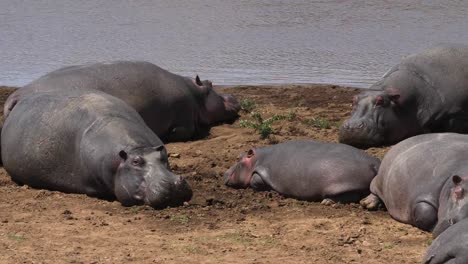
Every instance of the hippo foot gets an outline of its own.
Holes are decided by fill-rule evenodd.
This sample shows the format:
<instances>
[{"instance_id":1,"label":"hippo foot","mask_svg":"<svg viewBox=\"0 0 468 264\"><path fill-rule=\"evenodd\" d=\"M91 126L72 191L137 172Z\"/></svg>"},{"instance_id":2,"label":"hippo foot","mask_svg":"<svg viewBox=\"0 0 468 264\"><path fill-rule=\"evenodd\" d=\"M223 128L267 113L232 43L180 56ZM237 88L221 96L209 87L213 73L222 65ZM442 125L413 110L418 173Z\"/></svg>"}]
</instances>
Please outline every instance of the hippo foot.
<instances>
[{"instance_id":1,"label":"hippo foot","mask_svg":"<svg viewBox=\"0 0 468 264\"><path fill-rule=\"evenodd\" d=\"M337 203L333 200L329 198L326 198L322 200L321 204L326 206L330 206L335 204Z\"/></svg>"},{"instance_id":2,"label":"hippo foot","mask_svg":"<svg viewBox=\"0 0 468 264\"><path fill-rule=\"evenodd\" d=\"M375 195L371 193L371 194L364 198L360 201L360 205L364 208L370 210L376 210L382 207L382 203L380 199Z\"/></svg>"}]
</instances>

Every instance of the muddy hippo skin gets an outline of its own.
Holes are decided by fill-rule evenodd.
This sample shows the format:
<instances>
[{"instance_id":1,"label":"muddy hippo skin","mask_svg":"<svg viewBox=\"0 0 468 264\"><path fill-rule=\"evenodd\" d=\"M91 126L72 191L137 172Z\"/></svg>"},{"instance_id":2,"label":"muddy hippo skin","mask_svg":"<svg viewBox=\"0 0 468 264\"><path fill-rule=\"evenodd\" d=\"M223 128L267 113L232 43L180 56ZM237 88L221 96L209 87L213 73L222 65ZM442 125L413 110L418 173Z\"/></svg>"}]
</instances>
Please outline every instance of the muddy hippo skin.
<instances>
[{"instance_id":1,"label":"muddy hippo skin","mask_svg":"<svg viewBox=\"0 0 468 264\"><path fill-rule=\"evenodd\" d=\"M148 126L164 141L181 141L204 135L208 130L209 126L219 122L231 120L237 117L240 106L238 102L232 95L220 95L214 91L210 81L202 81L197 77L193 79L176 75L148 62L138 61L115 61L111 62L66 67L52 72L15 91L7 100L4 107L5 118L7 117L17 101L23 96L32 92L69 89L93 89L105 92L121 99L134 108L142 117Z\"/></svg>"},{"instance_id":2,"label":"muddy hippo skin","mask_svg":"<svg viewBox=\"0 0 468 264\"><path fill-rule=\"evenodd\" d=\"M20 184L26 184L32 187L74 193L81 193L102 198L116 199L126 206L146 204L156 208L179 205L191 198L192 194L191 188L183 178L172 173L169 169L166 149L161 141L146 125L136 111L119 99L99 91L80 91L76 90L61 93L49 92L36 93L23 97L16 105L4 124L1 137L2 155L4 167L14 181Z\"/></svg>"},{"instance_id":3,"label":"muddy hippo skin","mask_svg":"<svg viewBox=\"0 0 468 264\"><path fill-rule=\"evenodd\" d=\"M369 156L364 152L348 145L333 143L325 143L303 140L298 140L265 147L255 148L240 156L237 163L230 168L224 175L226 185L235 188L252 188L260 191L273 190L285 196L308 201L319 201L323 199L335 202L355 202L369 193L369 184L376 174L380 163L379 159Z\"/></svg>"},{"instance_id":4,"label":"muddy hippo skin","mask_svg":"<svg viewBox=\"0 0 468 264\"><path fill-rule=\"evenodd\" d=\"M425 264L464 264L468 263L468 219L465 219L450 227L443 232L433 241L431 245L427 251L423 260Z\"/></svg>"},{"instance_id":5,"label":"muddy hippo skin","mask_svg":"<svg viewBox=\"0 0 468 264\"><path fill-rule=\"evenodd\" d=\"M436 236L450 225L468 216L468 210L466 192L468 184L468 135L452 133L439 133L420 135L409 138L397 144L385 155L377 175L372 182L370 188L371 194L361 201L361 205L369 209L376 209L382 200L393 219L406 223L427 231L433 231L433 235Z\"/></svg>"},{"instance_id":6,"label":"muddy hippo skin","mask_svg":"<svg viewBox=\"0 0 468 264\"><path fill-rule=\"evenodd\" d=\"M353 110L350 118L344 122L340 129L339 136L339 142L359 147L369 147L396 143L406 138L419 134L431 132L449 132L468 133L468 70L468 46L456 45L447 45L433 48L418 54L409 56L404 59L385 74L382 79L365 91L354 97L353 102Z\"/></svg>"}]
</instances>

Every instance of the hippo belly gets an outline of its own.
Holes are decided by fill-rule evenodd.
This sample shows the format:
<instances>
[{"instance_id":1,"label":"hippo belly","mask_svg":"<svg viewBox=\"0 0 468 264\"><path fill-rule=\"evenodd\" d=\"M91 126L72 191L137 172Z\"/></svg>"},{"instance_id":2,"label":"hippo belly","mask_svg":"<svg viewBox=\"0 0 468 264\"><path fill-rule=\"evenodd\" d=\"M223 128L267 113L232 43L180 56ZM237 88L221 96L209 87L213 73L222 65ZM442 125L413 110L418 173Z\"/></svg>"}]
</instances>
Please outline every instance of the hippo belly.
<instances>
[{"instance_id":1,"label":"hippo belly","mask_svg":"<svg viewBox=\"0 0 468 264\"><path fill-rule=\"evenodd\" d=\"M273 190L285 196L308 201L319 201L326 198L338 202L354 202L358 200L369 192L369 186L378 169L380 162L377 158L371 157L364 152L348 145L332 143L324 143L307 140L298 140L250 150L241 156L240 160L225 173L226 184L231 187L244 188L250 187L256 190Z\"/></svg>"}]
</instances>

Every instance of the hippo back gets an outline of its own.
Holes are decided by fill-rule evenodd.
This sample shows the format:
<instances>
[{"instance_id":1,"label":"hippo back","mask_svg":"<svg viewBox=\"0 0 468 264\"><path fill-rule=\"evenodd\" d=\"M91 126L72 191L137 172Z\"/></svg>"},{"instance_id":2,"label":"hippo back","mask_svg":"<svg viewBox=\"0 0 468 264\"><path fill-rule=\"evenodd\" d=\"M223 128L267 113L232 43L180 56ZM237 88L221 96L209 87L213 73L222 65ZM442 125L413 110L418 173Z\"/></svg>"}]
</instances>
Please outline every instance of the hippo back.
<instances>
[{"instance_id":1,"label":"hippo back","mask_svg":"<svg viewBox=\"0 0 468 264\"><path fill-rule=\"evenodd\" d=\"M315 200L329 197L346 192L361 191L366 192L379 167L380 160L369 155L363 151L344 144L332 143L326 143L308 140L296 140L267 147L258 148L258 159L257 164L268 169L273 187L271 188L280 193L287 194L293 197L298 197L305 200Z\"/></svg>"},{"instance_id":2,"label":"hippo back","mask_svg":"<svg viewBox=\"0 0 468 264\"><path fill-rule=\"evenodd\" d=\"M41 92L28 95L21 99L13 110L3 126L1 142L4 166L15 182L26 183L33 187L53 189L67 192L90 193L86 188L92 168L85 166L87 160L97 157L99 152L112 148L112 152L116 153L126 146L138 141L143 144L158 145L162 144L158 137L147 127L136 111L117 98L98 91L69 91L65 93ZM91 136L100 134L94 132L110 128L112 125L113 137L119 137L114 140L115 144L109 144L89 146L86 142ZM82 146L94 148L88 155L82 156ZM132 130L143 137L128 137ZM69 177L69 175L84 175L84 177ZM133 124L123 127L122 123Z\"/></svg>"},{"instance_id":3,"label":"hippo back","mask_svg":"<svg viewBox=\"0 0 468 264\"><path fill-rule=\"evenodd\" d=\"M468 172L468 164L465 163L468 158L468 135L464 135L453 133L440 133L438 134L426 134L412 137L401 142L396 145L387 153L382 161L378 174L372 182L371 187L371 192L377 195L385 204L389 212L395 219L407 223L411 221L413 205L424 200L438 209L440 191L448 179L455 174L466 175Z\"/></svg>"}]
</instances>

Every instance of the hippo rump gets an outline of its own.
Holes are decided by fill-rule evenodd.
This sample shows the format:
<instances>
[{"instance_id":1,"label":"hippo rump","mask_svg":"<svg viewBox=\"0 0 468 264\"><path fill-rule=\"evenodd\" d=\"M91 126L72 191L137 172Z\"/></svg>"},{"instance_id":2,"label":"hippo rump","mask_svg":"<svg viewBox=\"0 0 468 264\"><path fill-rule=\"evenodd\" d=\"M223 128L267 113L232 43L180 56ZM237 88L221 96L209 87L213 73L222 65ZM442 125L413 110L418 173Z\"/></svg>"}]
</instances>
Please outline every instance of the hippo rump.
<instances>
[{"instance_id":1,"label":"hippo rump","mask_svg":"<svg viewBox=\"0 0 468 264\"><path fill-rule=\"evenodd\" d=\"M107 199L116 199L126 206L146 204L156 208L179 205L191 198L192 192L187 182L181 177L172 173L169 169L167 154L165 147L159 138L149 129L136 111L119 99L98 91L70 91L61 93L39 92L23 97L16 105L4 124L1 137L2 154L4 167L14 181L19 184L26 184L32 187L72 193L81 193Z\"/></svg>"},{"instance_id":2,"label":"hippo rump","mask_svg":"<svg viewBox=\"0 0 468 264\"><path fill-rule=\"evenodd\" d=\"M392 147L382 161L379 171L370 186L371 194L360 202L367 209L375 209L383 202L391 216L398 221L412 225L427 231L433 231L433 235L436 236L450 225L468 216L468 209L465 191L468 187L468 135L452 133L440 133L419 135L405 140Z\"/></svg>"},{"instance_id":3,"label":"hippo rump","mask_svg":"<svg viewBox=\"0 0 468 264\"><path fill-rule=\"evenodd\" d=\"M224 175L226 185L235 188L245 188L249 187L259 191L273 190L287 197L310 201L319 201L324 199L323 203L338 202L356 202L369 193L369 186L371 181L377 173L381 160L368 155L363 151L347 145L334 143L325 143L308 140L297 140L270 146L255 148L240 156L236 164L231 167Z\"/></svg>"},{"instance_id":4,"label":"hippo rump","mask_svg":"<svg viewBox=\"0 0 468 264\"><path fill-rule=\"evenodd\" d=\"M452 226L448 228L433 241L431 245L427 251L423 260L425 264L464 264L468 263L468 219L463 219L463 220Z\"/></svg>"},{"instance_id":5,"label":"hippo rump","mask_svg":"<svg viewBox=\"0 0 468 264\"><path fill-rule=\"evenodd\" d=\"M449 132L468 133L468 46L451 44L451 45L439 46L405 58L385 74L382 79L370 87L369 91L365 91L354 97L351 117L340 126L339 142L359 147L369 147L396 143L406 138L416 135L431 132Z\"/></svg>"},{"instance_id":6,"label":"hippo rump","mask_svg":"<svg viewBox=\"0 0 468 264\"><path fill-rule=\"evenodd\" d=\"M219 122L231 120L237 117L240 106L236 99L229 95L221 95L214 91L210 81L201 81L198 76L194 79L177 75L167 71L151 63L142 61L115 61L109 62L65 67L49 73L19 89L8 98L4 107L5 119L18 100L23 96L32 92L68 89L94 89L110 94L123 100L138 112L149 127L164 141L182 141L201 136L208 131L209 126Z\"/></svg>"}]
</instances>

